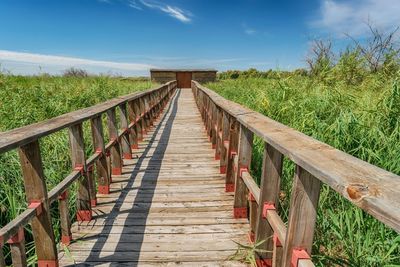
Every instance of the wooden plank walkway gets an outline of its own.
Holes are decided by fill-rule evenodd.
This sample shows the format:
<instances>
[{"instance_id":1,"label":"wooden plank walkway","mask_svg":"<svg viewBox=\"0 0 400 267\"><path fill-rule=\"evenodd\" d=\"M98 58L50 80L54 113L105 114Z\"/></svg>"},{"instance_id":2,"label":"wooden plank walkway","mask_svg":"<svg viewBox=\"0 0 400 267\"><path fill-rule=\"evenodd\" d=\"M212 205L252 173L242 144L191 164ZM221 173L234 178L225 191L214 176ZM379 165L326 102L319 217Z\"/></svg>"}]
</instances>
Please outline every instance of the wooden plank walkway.
<instances>
[{"instance_id":1,"label":"wooden plank walkway","mask_svg":"<svg viewBox=\"0 0 400 267\"><path fill-rule=\"evenodd\" d=\"M98 195L98 205L93 209L94 217L92 221L74 224L72 228L74 242L69 247L67 252L61 251L59 257L61 266L89 265L165 266L243 266L239 263L229 259L236 252L238 245L234 242L247 243L247 235L249 228L247 219L233 219L233 193L226 193L224 176L219 174L219 161L214 160L214 152L208 139L191 89L178 90L163 114L157 121L134 152L134 160L124 160L123 174L119 176L113 176L110 195Z\"/></svg>"}]
</instances>

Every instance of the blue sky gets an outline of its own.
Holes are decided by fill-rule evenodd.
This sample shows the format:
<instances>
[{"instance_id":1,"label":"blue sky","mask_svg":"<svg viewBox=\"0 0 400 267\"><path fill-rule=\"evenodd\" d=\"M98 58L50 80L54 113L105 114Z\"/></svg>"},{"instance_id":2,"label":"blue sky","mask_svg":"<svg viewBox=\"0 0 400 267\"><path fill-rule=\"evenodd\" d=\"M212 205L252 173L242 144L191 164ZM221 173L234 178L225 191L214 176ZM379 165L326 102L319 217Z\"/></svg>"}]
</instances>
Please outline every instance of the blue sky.
<instances>
[{"instance_id":1,"label":"blue sky","mask_svg":"<svg viewBox=\"0 0 400 267\"><path fill-rule=\"evenodd\" d=\"M282 1L262 0L236 0L226 1L218 0L88 0L0 0L0 15L2 22L0 29L0 67L14 73L33 74L44 72L59 74L65 69L72 66L84 68L93 73L117 73L125 75L147 75L150 67L168 67L215 68L219 70L255 68L265 70L270 68L291 69L305 66L304 59L307 53L310 40L314 38L330 38L342 45L347 42L344 33L348 33L358 38L363 38L367 32L366 21L370 20L383 29L389 29L400 24L400 0L309 0L305 1L291 0Z\"/></svg>"}]
</instances>

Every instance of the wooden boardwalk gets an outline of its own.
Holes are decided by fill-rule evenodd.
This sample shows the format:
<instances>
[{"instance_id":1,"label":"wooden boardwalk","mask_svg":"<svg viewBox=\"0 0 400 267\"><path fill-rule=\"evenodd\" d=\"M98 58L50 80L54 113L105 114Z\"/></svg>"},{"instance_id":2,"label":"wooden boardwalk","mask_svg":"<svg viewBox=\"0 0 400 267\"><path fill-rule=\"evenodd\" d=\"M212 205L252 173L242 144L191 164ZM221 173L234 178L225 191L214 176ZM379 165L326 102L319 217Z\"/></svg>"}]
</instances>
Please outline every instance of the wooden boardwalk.
<instances>
[{"instance_id":1,"label":"wooden boardwalk","mask_svg":"<svg viewBox=\"0 0 400 267\"><path fill-rule=\"evenodd\" d=\"M222 266L242 266L229 258L238 250L237 242L247 244L248 219L233 219L233 193L225 193L225 177L219 173L219 161L214 160L214 152L209 141L191 90L177 90L170 103L139 145L139 149L134 149L134 160L124 160L123 175L113 176L110 195L98 195L98 204L93 210L93 221L75 223L72 227L73 238L75 242L70 245L67 252L61 251L59 257L61 266L86 265L125 265L132 266L141 265Z\"/></svg>"}]
</instances>

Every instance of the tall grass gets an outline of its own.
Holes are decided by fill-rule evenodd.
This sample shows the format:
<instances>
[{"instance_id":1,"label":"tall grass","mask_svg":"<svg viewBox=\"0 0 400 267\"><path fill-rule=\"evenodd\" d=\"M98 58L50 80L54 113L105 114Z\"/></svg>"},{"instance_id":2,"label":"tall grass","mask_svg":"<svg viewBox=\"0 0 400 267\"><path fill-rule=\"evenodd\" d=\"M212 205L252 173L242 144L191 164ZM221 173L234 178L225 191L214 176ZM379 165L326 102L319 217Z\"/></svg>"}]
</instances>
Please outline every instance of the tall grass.
<instances>
[{"instance_id":1,"label":"tall grass","mask_svg":"<svg viewBox=\"0 0 400 267\"><path fill-rule=\"evenodd\" d=\"M235 101L330 145L382 168L400 175L400 96L399 81L395 79L382 79L377 75L368 76L361 84L353 86L343 82L326 83L318 82L307 76L293 74L282 77L266 78L229 79L205 85L228 99ZM313 251L313 259L317 266L391 266L400 265L400 236L396 233L350 203L325 185L322 189L319 205L317 226ZM287 221L289 199L294 168L294 164L285 159L284 164L282 190L280 195L281 215ZM262 141L256 138L254 147L252 173L259 182L262 153Z\"/></svg>"},{"instance_id":2,"label":"tall grass","mask_svg":"<svg viewBox=\"0 0 400 267\"><path fill-rule=\"evenodd\" d=\"M41 121L75 110L90 106L110 99L114 97L150 88L153 84L148 81L123 80L105 77L88 77L84 78L68 77L29 77L0 75L0 131L4 131ZM0 155L0 228L8 223L27 207L19 161L16 151L11 151ZM61 181L71 170L67 131L63 130L39 140L48 191ZM27 250L30 264L34 265L35 261L34 247L29 225L26 230ZM59 219L57 203L54 203L51 210L55 232L57 240L59 239ZM84 133L86 149L86 154L90 153L92 149L89 123L84 122ZM75 218L75 188L71 189L69 197L71 218ZM4 249L7 262L10 263L10 256L6 245Z\"/></svg>"}]
</instances>

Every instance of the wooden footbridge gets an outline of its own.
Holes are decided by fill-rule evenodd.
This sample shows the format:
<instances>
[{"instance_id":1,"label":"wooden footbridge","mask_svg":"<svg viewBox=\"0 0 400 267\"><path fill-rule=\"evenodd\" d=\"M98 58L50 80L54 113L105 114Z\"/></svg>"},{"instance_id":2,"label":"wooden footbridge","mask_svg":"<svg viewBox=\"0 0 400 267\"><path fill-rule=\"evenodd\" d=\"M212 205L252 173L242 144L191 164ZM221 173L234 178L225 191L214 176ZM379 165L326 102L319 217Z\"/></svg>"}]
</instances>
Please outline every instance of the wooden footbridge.
<instances>
[{"instance_id":1,"label":"wooden footbridge","mask_svg":"<svg viewBox=\"0 0 400 267\"><path fill-rule=\"evenodd\" d=\"M30 223L34 239L38 266L111 265L142 266L243 266L237 257L233 257L239 245L265 240L255 258L258 266L314 266L310 258L321 184L325 183L344 197L396 231L400 231L400 177L371 165L302 134L264 116L225 99L192 80L192 89L177 89L175 80L158 88L117 98L95 106L63 115L53 119L0 134L0 153L18 148L28 208L0 230L0 249L9 244L13 266L27 266L23 228ZM71 173L53 189L47 191L38 139L67 128L69 132L71 163ZM288 222L283 222L279 214L278 200L283 156L296 164ZM265 144L260 187L255 183L250 172L253 136L258 136ZM57 201L62 236L60 242L56 242L50 214L50 204ZM76 222L72 223L69 216L68 189L77 182ZM94 154L85 158L84 121L90 121ZM1 249L0 254L0 266L7 264ZM108 135L104 135L104 127L108 129ZM105 116L108 122L103 127Z\"/></svg>"}]
</instances>

